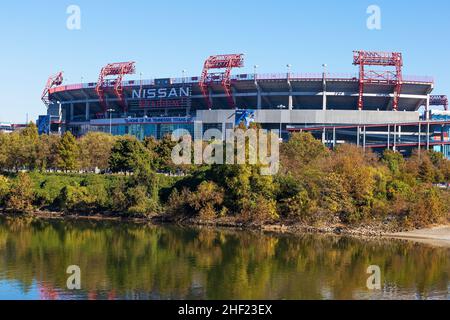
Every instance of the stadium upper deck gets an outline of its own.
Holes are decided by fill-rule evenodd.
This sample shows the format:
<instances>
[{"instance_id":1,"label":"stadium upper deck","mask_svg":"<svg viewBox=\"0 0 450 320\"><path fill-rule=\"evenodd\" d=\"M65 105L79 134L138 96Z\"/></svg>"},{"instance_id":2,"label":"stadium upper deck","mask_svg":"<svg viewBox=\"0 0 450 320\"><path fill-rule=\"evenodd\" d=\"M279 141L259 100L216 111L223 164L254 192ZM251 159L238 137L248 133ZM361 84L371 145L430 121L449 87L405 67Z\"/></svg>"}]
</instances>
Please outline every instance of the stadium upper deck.
<instances>
[{"instance_id":1,"label":"stadium upper deck","mask_svg":"<svg viewBox=\"0 0 450 320\"><path fill-rule=\"evenodd\" d=\"M242 74L231 76L232 97L237 108L273 109L280 105L289 106L293 109L358 110L359 84L358 75L340 74L311 74L281 73L279 74ZM142 109L169 108L183 106L182 98L189 98L191 107L198 109L209 109L199 84L199 77L185 77L187 78L122 81L123 93L129 111ZM96 89L97 83L78 84L59 86L49 90L49 97L51 101L57 101L63 105L90 103L91 110L95 111L92 115L101 113L100 102ZM421 106L426 104L427 96L433 91L434 83L432 77L404 76L398 106L398 111L415 111ZM364 102L363 110L392 110L395 85L373 83L365 84L363 96ZM219 77L209 87L210 98L212 102L212 109L230 109L226 94ZM117 106L118 99L113 92L115 81L107 82L106 87L111 89L109 93L105 94L108 107L113 108ZM153 103L142 103L143 99ZM172 89L176 89L169 97Z\"/></svg>"}]
</instances>

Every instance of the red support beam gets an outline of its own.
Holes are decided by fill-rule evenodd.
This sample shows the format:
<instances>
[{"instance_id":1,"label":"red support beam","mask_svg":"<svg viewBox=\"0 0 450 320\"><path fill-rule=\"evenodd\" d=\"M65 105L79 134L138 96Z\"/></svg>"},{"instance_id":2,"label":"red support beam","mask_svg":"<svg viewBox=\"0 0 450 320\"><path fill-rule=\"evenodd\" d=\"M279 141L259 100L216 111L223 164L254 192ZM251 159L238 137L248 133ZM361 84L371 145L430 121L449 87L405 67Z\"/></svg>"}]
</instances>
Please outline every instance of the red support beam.
<instances>
[{"instance_id":1,"label":"red support beam","mask_svg":"<svg viewBox=\"0 0 450 320\"><path fill-rule=\"evenodd\" d=\"M106 113L108 108L105 99L105 93L108 88L114 85L114 92L118 99L120 104L125 112L127 111L127 107L123 91L122 81L124 76L128 74L135 74L135 62L121 62L119 63L113 63L109 64L102 68L99 77L96 88L100 103L103 109L103 112ZM106 79L112 76L116 77L113 79Z\"/></svg>"},{"instance_id":2,"label":"red support beam","mask_svg":"<svg viewBox=\"0 0 450 320\"><path fill-rule=\"evenodd\" d=\"M216 83L220 82L224 90L228 100L231 107L235 108L235 104L232 97L231 86L231 72L233 68L240 68L244 66L244 54L230 54L226 55L221 55L211 56L205 61L201 77L199 83L202 93L207 103L209 109L213 108L210 100L209 93L209 87L212 83ZM214 69L225 69L225 71L218 73L209 73L209 71Z\"/></svg>"},{"instance_id":3,"label":"red support beam","mask_svg":"<svg viewBox=\"0 0 450 320\"><path fill-rule=\"evenodd\" d=\"M402 72L403 62L402 54L395 52L382 52L360 51L354 51L353 60L353 64L359 66L359 90L358 109L362 110L364 103L363 99L365 84L375 83L377 84L394 85L394 94L393 109L398 111L398 107L403 80ZM382 71L366 70L365 66L395 67L395 71Z\"/></svg>"},{"instance_id":4,"label":"red support beam","mask_svg":"<svg viewBox=\"0 0 450 320\"><path fill-rule=\"evenodd\" d=\"M58 73L49 77L47 81L46 85L41 96L41 99L46 106L48 107L50 103L49 96L49 90L55 86L60 86L63 82L63 72L58 72Z\"/></svg>"}]
</instances>

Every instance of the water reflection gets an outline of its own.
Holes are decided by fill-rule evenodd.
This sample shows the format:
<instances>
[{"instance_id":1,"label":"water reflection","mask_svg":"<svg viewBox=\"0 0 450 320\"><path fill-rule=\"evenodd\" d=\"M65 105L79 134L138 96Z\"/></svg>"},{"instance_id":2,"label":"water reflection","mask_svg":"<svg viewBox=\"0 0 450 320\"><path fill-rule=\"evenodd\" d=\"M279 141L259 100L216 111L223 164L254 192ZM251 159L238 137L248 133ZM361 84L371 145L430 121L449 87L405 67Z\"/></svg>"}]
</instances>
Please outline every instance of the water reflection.
<instances>
[{"instance_id":1,"label":"water reflection","mask_svg":"<svg viewBox=\"0 0 450 320\"><path fill-rule=\"evenodd\" d=\"M448 287L450 283L450 250L400 241L366 241L349 238L309 235L296 237L284 235L279 236L256 233L183 228L171 226L141 226L111 222L69 221L37 221L2 219L0 223L0 299L391 299L422 299L427 298L448 299ZM370 291L366 289L366 270L369 265L379 265L382 271L382 291ZM69 265L77 265L81 267L82 291L65 291L67 278L66 269Z\"/></svg>"}]
</instances>

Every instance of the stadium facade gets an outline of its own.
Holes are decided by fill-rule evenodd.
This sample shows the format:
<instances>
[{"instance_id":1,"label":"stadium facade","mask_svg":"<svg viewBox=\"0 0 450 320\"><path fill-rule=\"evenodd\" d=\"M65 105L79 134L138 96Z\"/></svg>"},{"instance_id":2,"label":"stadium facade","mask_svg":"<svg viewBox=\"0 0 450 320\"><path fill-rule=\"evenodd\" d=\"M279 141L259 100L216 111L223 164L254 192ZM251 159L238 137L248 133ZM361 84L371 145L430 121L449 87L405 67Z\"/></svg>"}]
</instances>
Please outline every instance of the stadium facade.
<instances>
[{"instance_id":1,"label":"stadium facade","mask_svg":"<svg viewBox=\"0 0 450 320\"><path fill-rule=\"evenodd\" d=\"M309 131L331 147L348 142L376 150L391 149L406 153L418 148L436 149L450 158L450 115L447 97L432 95L434 84L432 77L408 76L402 74L403 59L401 53L354 51L353 64L359 67L359 74L332 74L325 72L314 74L299 74L290 72L275 74L259 74L255 73L231 75L232 68L243 67L243 55L212 56L206 60L201 77L170 78L146 80L123 80L124 75L135 73L134 62L108 64L102 69L97 82L79 84L63 85L62 73L50 77L43 95L43 100L48 108L47 114L39 119L40 132L59 132L70 131L78 137L90 131L110 132L115 135L131 134L141 139L148 136L159 138L181 128L191 132L216 128L224 132L244 121L255 121L266 129L281 129L283 138L296 131ZM442 110L431 110L433 106L442 106ZM426 111L422 114L418 113L422 106Z\"/></svg>"}]
</instances>

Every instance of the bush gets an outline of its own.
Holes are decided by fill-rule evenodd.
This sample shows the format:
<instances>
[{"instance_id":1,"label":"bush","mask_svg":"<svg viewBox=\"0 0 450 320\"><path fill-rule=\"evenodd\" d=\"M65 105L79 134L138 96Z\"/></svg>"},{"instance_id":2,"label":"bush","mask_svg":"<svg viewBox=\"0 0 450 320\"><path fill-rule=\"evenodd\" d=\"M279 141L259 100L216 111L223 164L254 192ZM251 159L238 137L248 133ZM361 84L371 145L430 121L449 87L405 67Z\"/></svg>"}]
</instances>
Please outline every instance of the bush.
<instances>
[{"instance_id":1,"label":"bush","mask_svg":"<svg viewBox=\"0 0 450 320\"><path fill-rule=\"evenodd\" d=\"M281 200L280 205L280 210L283 216L290 218L294 218L300 221L305 222L317 222L317 205L315 201L310 198L306 190L301 190L291 197Z\"/></svg>"},{"instance_id":2,"label":"bush","mask_svg":"<svg viewBox=\"0 0 450 320\"><path fill-rule=\"evenodd\" d=\"M87 187L77 186L67 186L62 189L59 199L60 203L60 208L66 211L73 212L92 212L96 206L96 202L95 195L92 194Z\"/></svg>"},{"instance_id":3,"label":"bush","mask_svg":"<svg viewBox=\"0 0 450 320\"><path fill-rule=\"evenodd\" d=\"M45 208L58 209L57 207L58 205L57 200L63 188L67 186L78 186L82 179L81 175L72 176L74 175L60 174L55 174L49 175L45 174L33 173L30 176L34 182L35 198L35 204L41 208Z\"/></svg>"},{"instance_id":4,"label":"bush","mask_svg":"<svg viewBox=\"0 0 450 320\"><path fill-rule=\"evenodd\" d=\"M203 182L198 186L197 191L189 194L188 201L189 205L201 219L205 219L207 220L216 217L223 203L224 199L224 191L220 188L213 182Z\"/></svg>"},{"instance_id":5,"label":"bush","mask_svg":"<svg viewBox=\"0 0 450 320\"><path fill-rule=\"evenodd\" d=\"M173 217L182 216L197 216L203 220L209 220L216 217L223 210L224 192L215 182L205 181L198 186L194 192L190 191L184 187L180 193L175 188L170 196L167 204L166 213L167 214Z\"/></svg>"},{"instance_id":6,"label":"bush","mask_svg":"<svg viewBox=\"0 0 450 320\"><path fill-rule=\"evenodd\" d=\"M254 199L247 199L243 200L242 209L240 213L240 217L245 221L250 222L255 222L260 223L271 222L279 218L276 208L276 204L275 200L267 199L260 195L259 195Z\"/></svg>"},{"instance_id":7,"label":"bush","mask_svg":"<svg viewBox=\"0 0 450 320\"><path fill-rule=\"evenodd\" d=\"M191 192L187 188L183 188L180 193L175 187L170 195L168 200L165 206L165 214L173 218L182 217L190 217L193 213L187 200L191 197Z\"/></svg>"},{"instance_id":8,"label":"bush","mask_svg":"<svg viewBox=\"0 0 450 320\"><path fill-rule=\"evenodd\" d=\"M31 213L34 209L33 204L34 198L35 200L34 193L33 182L28 174L24 173L19 173L13 184L6 202L6 206L7 210L17 213Z\"/></svg>"},{"instance_id":9,"label":"bush","mask_svg":"<svg viewBox=\"0 0 450 320\"><path fill-rule=\"evenodd\" d=\"M9 179L5 177L0 175L0 207L2 207L4 205L8 195L9 194L11 185Z\"/></svg>"},{"instance_id":10,"label":"bush","mask_svg":"<svg viewBox=\"0 0 450 320\"><path fill-rule=\"evenodd\" d=\"M140 185L132 188L129 188L127 193L129 201L129 206L127 210L128 214L135 215L150 216L157 213L159 208L157 202L153 199L151 195L148 194L148 187Z\"/></svg>"},{"instance_id":11,"label":"bush","mask_svg":"<svg viewBox=\"0 0 450 320\"><path fill-rule=\"evenodd\" d=\"M435 188L430 187L425 189L420 188L414 192L408 206L406 216L404 222L407 227L421 228L429 226L433 224L439 224L448 222L449 214L448 200L445 196L446 194Z\"/></svg>"}]
</instances>

